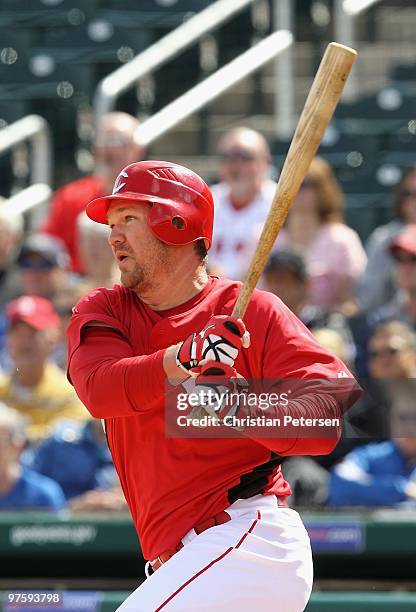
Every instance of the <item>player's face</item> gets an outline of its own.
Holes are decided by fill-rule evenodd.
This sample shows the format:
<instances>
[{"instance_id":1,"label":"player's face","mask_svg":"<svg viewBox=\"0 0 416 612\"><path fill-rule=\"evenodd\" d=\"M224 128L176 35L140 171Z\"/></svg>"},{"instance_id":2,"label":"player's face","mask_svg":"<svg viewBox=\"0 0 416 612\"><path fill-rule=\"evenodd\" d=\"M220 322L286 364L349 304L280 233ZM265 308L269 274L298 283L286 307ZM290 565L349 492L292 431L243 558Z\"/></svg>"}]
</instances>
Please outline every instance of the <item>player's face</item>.
<instances>
[{"instance_id":1,"label":"player's face","mask_svg":"<svg viewBox=\"0 0 416 612\"><path fill-rule=\"evenodd\" d=\"M131 205L122 200L116 200L111 205L108 215L108 221L111 231L109 238L114 257L121 273L121 281L123 285L131 289L143 292L149 288L156 286L161 275L168 266L168 251L167 246L158 240L148 227L147 218L150 205L145 203Z\"/></svg>"}]
</instances>

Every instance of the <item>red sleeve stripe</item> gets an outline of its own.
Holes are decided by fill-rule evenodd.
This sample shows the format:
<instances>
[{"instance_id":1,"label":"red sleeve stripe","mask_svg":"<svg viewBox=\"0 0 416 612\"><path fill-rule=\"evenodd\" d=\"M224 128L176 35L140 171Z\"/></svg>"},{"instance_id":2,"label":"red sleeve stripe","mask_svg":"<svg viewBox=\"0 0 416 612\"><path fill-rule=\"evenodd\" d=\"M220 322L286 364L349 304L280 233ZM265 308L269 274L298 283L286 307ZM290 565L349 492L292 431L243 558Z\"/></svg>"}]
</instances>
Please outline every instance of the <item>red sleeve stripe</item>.
<instances>
[{"instance_id":1,"label":"red sleeve stripe","mask_svg":"<svg viewBox=\"0 0 416 612\"><path fill-rule=\"evenodd\" d=\"M173 593L157 608L155 612L159 612L161 610L178 594L192 582L216 563L220 561L228 555L233 549L237 549L241 544L247 536L248 534L252 532L258 522L262 518L259 509L257 512L257 518L253 522L248 531L244 533L242 537L236 546L228 548L227 550L218 557L212 561L189 579L184 583Z\"/></svg>"}]
</instances>

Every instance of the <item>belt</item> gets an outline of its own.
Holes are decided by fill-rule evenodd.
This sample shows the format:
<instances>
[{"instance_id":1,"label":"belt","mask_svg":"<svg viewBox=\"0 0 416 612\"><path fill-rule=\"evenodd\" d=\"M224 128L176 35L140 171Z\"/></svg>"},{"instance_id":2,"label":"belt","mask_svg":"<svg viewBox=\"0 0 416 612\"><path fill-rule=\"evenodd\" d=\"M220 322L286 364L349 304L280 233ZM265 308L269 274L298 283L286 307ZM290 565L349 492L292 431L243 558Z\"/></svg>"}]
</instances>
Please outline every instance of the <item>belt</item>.
<instances>
[{"instance_id":1,"label":"belt","mask_svg":"<svg viewBox=\"0 0 416 612\"><path fill-rule=\"evenodd\" d=\"M197 535L198 535L214 526L224 524L231 520L231 516L225 511L223 511L199 523L193 528ZM164 551L154 560L149 563L153 573L163 565L166 562L177 552L182 549L184 545L181 541L176 548ZM277 496L277 505L280 507L286 507L288 506L286 498Z\"/></svg>"}]
</instances>

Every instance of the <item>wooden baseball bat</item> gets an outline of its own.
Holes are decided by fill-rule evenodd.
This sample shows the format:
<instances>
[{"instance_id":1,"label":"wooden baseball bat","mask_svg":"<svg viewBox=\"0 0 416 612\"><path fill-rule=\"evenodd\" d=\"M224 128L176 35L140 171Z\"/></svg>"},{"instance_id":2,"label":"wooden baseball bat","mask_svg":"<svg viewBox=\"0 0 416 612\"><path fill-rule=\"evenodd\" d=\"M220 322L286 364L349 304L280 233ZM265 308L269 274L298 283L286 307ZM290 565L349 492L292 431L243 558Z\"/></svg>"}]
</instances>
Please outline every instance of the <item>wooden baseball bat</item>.
<instances>
[{"instance_id":1,"label":"wooden baseball bat","mask_svg":"<svg viewBox=\"0 0 416 612\"><path fill-rule=\"evenodd\" d=\"M355 50L332 41L327 47L315 77L303 109L281 172L274 198L255 252L232 313L236 317L243 318L252 293L263 271L273 245L306 174L317 150L325 130L330 121L342 93L347 78L357 55Z\"/></svg>"}]
</instances>

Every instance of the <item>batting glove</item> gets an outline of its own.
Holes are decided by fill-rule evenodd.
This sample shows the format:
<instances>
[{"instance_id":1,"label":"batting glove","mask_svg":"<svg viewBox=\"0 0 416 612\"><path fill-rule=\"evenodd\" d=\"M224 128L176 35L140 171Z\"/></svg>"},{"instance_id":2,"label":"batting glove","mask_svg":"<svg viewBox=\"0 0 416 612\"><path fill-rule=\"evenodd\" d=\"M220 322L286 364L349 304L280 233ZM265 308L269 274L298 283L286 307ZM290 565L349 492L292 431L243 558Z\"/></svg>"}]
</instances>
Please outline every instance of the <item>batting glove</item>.
<instances>
[{"instance_id":1,"label":"batting glove","mask_svg":"<svg viewBox=\"0 0 416 612\"><path fill-rule=\"evenodd\" d=\"M238 355L240 348L247 348L250 344L250 336L242 320L231 316L223 315L215 315L210 319L205 327L201 332L193 334L180 344L176 357L177 365L191 375L200 374L202 365L209 369L218 368L216 373L228 376L233 374L234 362Z\"/></svg>"}]
</instances>

